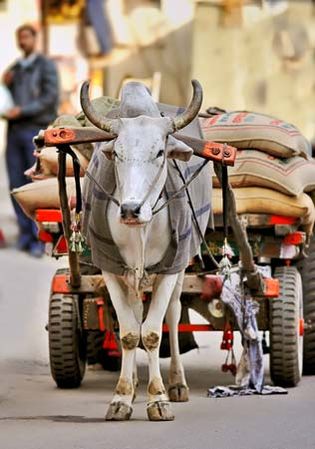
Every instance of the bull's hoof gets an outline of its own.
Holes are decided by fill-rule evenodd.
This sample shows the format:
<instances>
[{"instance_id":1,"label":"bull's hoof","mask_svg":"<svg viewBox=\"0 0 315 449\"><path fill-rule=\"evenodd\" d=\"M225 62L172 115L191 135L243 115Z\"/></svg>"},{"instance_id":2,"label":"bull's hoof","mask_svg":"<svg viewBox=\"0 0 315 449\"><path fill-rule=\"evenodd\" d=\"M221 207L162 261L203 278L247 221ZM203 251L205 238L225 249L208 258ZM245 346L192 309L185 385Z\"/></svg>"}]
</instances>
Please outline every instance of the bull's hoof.
<instances>
[{"instance_id":1,"label":"bull's hoof","mask_svg":"<svg viewBox=\"0 0 315 449\"><path fill-rule=\"evenodd\" d=\"M170 401L175 402L185 402L189 401L189 390L187 386L182 384L177 384L169 386L168 391Z\"/></svg>"},{"instance_id":2,"label":"bull's hoof","mask_svg":"<svg viewBox=\"0 0 315 449\"><path fill-rule=\"evenodd\" d=\"M122 421L129 420L133 411L131 407L126 404L122 402L116 402L110 404L105 418L106 421Z\"/></svg>"},{"instance_id":3,"label":"bull's hoof","mask_svg":"<svg viewBox=\"0 0 315 449\"><path fill-rule=\"evenodd\" d=\"M147 407L147 411L148 417L150 421L173 421L175 417L174 416L173 412L172 412L170 403L165 401L156 401L158 402L149 403Z\"/></svg>"}]
</instances>

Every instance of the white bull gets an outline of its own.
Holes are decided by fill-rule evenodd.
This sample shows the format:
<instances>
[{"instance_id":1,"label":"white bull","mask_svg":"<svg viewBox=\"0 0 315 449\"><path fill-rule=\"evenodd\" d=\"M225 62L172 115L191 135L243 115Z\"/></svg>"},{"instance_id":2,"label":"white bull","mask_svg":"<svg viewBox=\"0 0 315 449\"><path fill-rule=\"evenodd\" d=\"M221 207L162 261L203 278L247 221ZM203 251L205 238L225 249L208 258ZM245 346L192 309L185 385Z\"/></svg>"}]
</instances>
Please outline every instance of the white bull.
<instances>
[{"instance_id":1,"label":"white bull","mask_svg":"<svg viewBox=\"0 0 315 449\"><path fill-rule=\"evenodd\" d=\"M194 93L192 101L186 111L176 118L162 117L145 86L139 83L130 83L125 86L122 95L121 110L127 118L109 119L102 116L94 110L88 96L88 83L84 83L81 92L81 104L86 115L95 126L112 134L114 139L103 146L103 152L115 165L116 190L113 195L117 203L110 202L106 212L111 235L128 269L125 275L120 276L103 270L105 282L118 317L122 350L122 366L120 376L106 416L106 420L126 420L130 418L136 385L135 359L136 349L141 338L148 355L149 375L147 413L150 421L174 420L169 401L188 401L188 389L182 364L180 359L177 329L181 312L180 298L184 275L184 270L174 274L158 274L151 276L152 288L152 297L148 313L143 322L142 290L146 276L146 268L159 263L165 254L171 242L171 232L168 207L153 216L152 209L166 200L163 190L167 176L167 157L187 161L193 153L192 149L185 144L175 139L171 134L189 124L197 116L202 100L202 90L198 81L193 81ZM159 351L164 316L169 327L170 337L171 359L168 395L165 389L161 375L159 363Z\"/></svg>"}]
</instances>

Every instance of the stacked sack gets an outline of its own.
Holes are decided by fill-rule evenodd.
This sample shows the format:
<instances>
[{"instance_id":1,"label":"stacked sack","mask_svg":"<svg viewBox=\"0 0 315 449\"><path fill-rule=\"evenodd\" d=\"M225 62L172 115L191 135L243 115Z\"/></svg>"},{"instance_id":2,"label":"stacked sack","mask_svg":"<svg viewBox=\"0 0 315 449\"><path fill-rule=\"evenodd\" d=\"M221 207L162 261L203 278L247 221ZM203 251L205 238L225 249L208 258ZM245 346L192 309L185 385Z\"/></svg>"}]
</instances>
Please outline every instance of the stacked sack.
<instances>
[{"instance_id":1,"label":"stacked sack","mask_svg":"<svg viewBox=\"0 0 315 449\"><path fill-rule=\"evenodd\" d=\"M219 113L211 117L199 119L204 139L217 142L225 142L239 148L235 165L229 169L229 180L235 192L238 213L253 213L274 214L300 218L306 232L311 235L315 219L315 211L313 202L308 194L315 190L315 163L311 158L311 145L295 126L266 115L248 112ZM58 156L55 148L44 148L39 155L41 170L40 175L33 176L34 182L16 189L12 193L27 215L34 219L36 208L60 208L57 178ZM75 117L67 115L59 117L54 123L52 127L65 126L85 127L92 125L82 112ZM81 177L87 167L93 151L93 144L72 146L82 165ZM92 101L94 108L104 115L118 106L120 102L110 97L102 97ZM67 187L68 195L72 208L75 203L75 185L71 158L67 156ZM213 176L213 214L222 214L222 197L218 179Z\"/></svg>"},{"instance_id":2,"label":"stacked sack","mask_svg":"<svg viewBox=\"0 0 315 449\"><path fill-rule=\"evenodd\" d=\"M263 114L248 112L231 112L217 114L210 117L199 119L205 140L219 142L225 142L238 148L235 166L229 169L229 181L234 189L238 213L253 213L274 214L300 218L308 235L312 233L315 217L315 211L313 202L308 194L315 190L315 162L311 157L311 145L295 126ZM222 197L218 180L214 175L213 180L213 206L214 214L222 214Z\"/></svg>"}]
</instances>

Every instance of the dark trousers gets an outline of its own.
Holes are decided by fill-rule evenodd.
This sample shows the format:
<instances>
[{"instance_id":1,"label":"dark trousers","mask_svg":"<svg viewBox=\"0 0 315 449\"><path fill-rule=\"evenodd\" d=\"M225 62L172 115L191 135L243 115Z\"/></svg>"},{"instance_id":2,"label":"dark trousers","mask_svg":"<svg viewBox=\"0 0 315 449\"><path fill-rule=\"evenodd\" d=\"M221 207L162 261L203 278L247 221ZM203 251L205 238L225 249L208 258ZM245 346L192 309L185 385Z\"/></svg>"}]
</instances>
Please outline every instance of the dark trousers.
<instances>
[{"instance_id":1,"label":"dark trousers","mask_svg":"<svg viewBox=\"0 0 315 449\"><path fill-rule=\"evenodd\" d=\"M34 146L32 140L34 135L38 134L39 128L21 128L9 125L7 138L6 159L7 169L9 180L9 184L10 190L21 186L31 181L24 176L24 171L33 165L35 161L34 153ZM11 197L13 205L16 215L20 233L20 235L28 236L30 242L36 240L37 240L37 231L35 223L27 217L12 196Z\"/></svg>"},{"instance_id":2,"label":"dark trousers","mask_svg":"<svg viewBox=\"0 0 315 449\"><path fill-rule=\"evenodd\" d=\"M104 0L87 0L86 5L86 9L87 17L90 23L93 27L96 34L99 45L102 53L106 54L110 52L113 46L112 42L111 29L109 21L104 4Z\"/></svg>"}]
</instances>

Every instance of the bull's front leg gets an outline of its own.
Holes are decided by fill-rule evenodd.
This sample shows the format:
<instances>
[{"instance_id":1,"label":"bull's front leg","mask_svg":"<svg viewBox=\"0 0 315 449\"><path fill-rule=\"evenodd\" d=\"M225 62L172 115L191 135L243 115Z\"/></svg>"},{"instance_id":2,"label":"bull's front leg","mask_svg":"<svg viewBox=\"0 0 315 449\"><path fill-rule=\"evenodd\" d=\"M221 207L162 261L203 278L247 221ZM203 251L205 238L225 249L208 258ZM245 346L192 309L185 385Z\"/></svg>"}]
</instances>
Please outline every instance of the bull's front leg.
<instances>
[{"instance_id":1,"label":"bull's front leg","mask_svg":"<svg viewBox=\"0 0 315 449\"><path fill-rule=\"evenodd\" d=\"M118 421L128 420L132 413L132 403L135 395L134 374L134 369L136 348L139 342L141 321L137 320L132 305L128 300L128 289L121 279L109 273L103 272L104 279L119 321L120 335L122 350L122 363L120 376L115 389L115 393L107 411L105 420Z\"/></svg>"},{"instance_id":2,"label":"bull's front leg","mask_svg":"<svg viewBox=\"0 0 315 449\"><path fill-rule=\"evenodd\" d=\"M141 330L141 335L143 344L148 354L149 366L148 401L147 410L149 419L153 421L169 421L174 419L169 400L163 382L160 370L159 357L159 351L161 340L163 320L172 294L178 277L176 273L175 275L158 275L154 283L151 302L149 310L146 319L143 324Z\"/></svg>"},{"instance_id":3,"label":"bull's front leg","mask_svg":"<svg viewBox=\"0 0 315 449\"><path fill-rule=\"evenodd\" d=\"M180 357L179 343L178 338L178 326L181 314L181 306L180 299L184 277L184 271L179 274L179 275L174 289L169 304L166 314L166 321L169 327L169 339L170 343L171 359L169 375L169 386L168 391L170 400L174 402L185 402L189 400L189 390L186 382L184 370Z\"/></svg>"}]
</instances>

